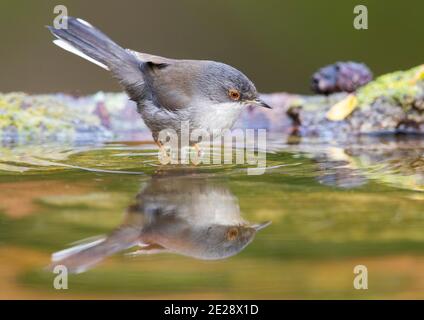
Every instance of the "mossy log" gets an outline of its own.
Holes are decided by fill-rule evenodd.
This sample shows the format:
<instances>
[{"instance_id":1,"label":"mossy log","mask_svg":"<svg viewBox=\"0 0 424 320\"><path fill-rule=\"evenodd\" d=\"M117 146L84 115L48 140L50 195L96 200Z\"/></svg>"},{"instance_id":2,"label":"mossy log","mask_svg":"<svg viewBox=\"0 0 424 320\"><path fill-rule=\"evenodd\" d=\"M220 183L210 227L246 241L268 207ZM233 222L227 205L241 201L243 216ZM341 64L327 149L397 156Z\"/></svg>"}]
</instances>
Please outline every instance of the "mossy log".
<instances>
[{"instance_id":1,"label":"mossy log","mask_svg":"<svg viewBox=\"0 0 424 320\"><path fill-rule=\"evenodd\" d=\"M351 135L366 134L376 134L397 133L420 134L424 133L424 64L407 71L400 71L383 75L359 89L353 94L341 93L326 95L317 95L309 96L283 93L265 94L261 97L274 108L269 114L261 110L250 110L244 115L242 126L249 126L253 127L264 126L273 131L281 131L302 136L315 136L341 139Z\"/></svg>"},{"instance_id":2,"label":"mossy log","mask_svg":"<svg viewBox=\"0 0 424 320\"><path fill-rule=\"evenodd\" d=\"M284 93L262 94L262 98L274 108L272 110L254 109L247 109L236 124L237 128L265 128L272 132L342 139L348 136L363 134L403 133L424 133L424 66L419 66L407 71L400 71L384 75L360 88L353 94L341 93L326 95L303 95ZM41 95L28 95L24 93L12 93L0 94L0 137L2 141L35 139L102 140L129 136L140 138L149 137L149 131L138 115L134 104L122 93L99 93L92 95L80 97L61 94Z\"/></svg>"}]
</instances>

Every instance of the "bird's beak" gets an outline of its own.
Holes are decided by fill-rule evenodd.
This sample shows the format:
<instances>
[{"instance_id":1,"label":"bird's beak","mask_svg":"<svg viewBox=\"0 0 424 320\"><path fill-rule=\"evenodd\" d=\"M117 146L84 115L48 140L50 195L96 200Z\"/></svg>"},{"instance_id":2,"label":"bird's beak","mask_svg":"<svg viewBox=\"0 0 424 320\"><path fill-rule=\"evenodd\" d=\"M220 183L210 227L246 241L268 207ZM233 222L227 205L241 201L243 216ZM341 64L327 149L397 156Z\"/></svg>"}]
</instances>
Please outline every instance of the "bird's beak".
<instances>
[{"instance_id":1,"label":"bird's beak","mask_svg":"<svg viewBox=\"0 0 424 320\"><path fill-rule=\"evenodd\" d=\"M256 230L254 231L258 231L263 229L270 225L272 222L273 221L269 221L265 222L257 224L252 225L252 228Z\"/></svg>"},{"instance_id":2,"label":"bird's beak","mask_svg":"<svg viewBox=\"0 0 424 320\"><path fill-rule=\"evenodd\" d=\"M262 107L270 109L272 109L273 108L266 103L260 99L258 98L257 98L253 100L249 100L246 102L250 105L255 106Z\"/></svg>"}]
</instances>

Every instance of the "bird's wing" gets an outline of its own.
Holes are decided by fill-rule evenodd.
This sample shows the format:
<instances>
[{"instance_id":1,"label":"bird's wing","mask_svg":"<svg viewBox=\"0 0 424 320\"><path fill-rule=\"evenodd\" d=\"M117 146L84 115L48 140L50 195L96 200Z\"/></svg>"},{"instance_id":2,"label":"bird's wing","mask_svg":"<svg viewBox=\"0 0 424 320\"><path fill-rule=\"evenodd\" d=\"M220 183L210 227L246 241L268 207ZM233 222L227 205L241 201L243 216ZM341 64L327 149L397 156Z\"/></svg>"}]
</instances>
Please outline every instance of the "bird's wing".
<instances>
[{"instance_id":1,"label":"bird's wing","mask_svg":"<svg viewBox=\"0 0 424 320\"><path fill-rule=\"evenodd\" d=\"M166 62L158 64L150 65L152 67L151 90L154 100L156 104L170 111L175 111L183 109L192 104L196 97L197 90L195 86L200 73L202 69L200 61L179 60L168 64Z\"/></svg>"},{"instance_id":2,"label":"bird's wing","mask_svg":"<svg viewBox=\"0 0 424 320\"><path fill-rule=\"evenodd\" d=\"M127 255L132 256L136 256L154 254L165 253L169 253L170 251L162 246L158 244L148 244L144 245L141 245L139 250L133 251L127 254Z\"/></svg>"},{"instance_id":3,"label":"bird's wing","mask_svg":"<svg viewBox=\"0 0 424 320\"><path fill-rule=\"evenodd\" d=\"M172 59L145 53L141 53L133 50L126 49L138 59L144 63L152 77L145 77L150 87L153 99L156 105L171 111L179 110L189 105L192 101L194 96L193 88L194 78L199 75L205 62L200 60L182 60Z\"/></svg>"},{"instance_id":4,"label":"bird's wing","mask_svg":"<svg viewBox=\"0 0 424 320\"><path fill-rule=\"evenodd\" d=\"M179 60L177 60L163 57L149 54L147 53L143 53L135 51L130 49L126 49L127 51L131 53L140 60L144 62L152 62L158 64L166 63L167 64L172 64Z\"/></svg>"}]
</instances>

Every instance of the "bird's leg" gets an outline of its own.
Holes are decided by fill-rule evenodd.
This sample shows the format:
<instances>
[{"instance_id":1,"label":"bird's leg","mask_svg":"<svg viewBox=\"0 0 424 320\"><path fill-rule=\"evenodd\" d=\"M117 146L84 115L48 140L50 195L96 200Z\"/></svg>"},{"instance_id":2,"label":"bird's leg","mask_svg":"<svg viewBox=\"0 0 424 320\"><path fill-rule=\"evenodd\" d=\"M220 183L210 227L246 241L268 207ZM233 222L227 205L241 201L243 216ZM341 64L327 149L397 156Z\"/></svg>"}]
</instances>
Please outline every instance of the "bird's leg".
<instances>
[{"instance_id":1,"label":"bird's leg","mask_svg":"<svg viewBox=\"0 0 424 320\"><path fill-rule=\"evenodd\" d=\"M194 148L196 152L198 157L202 156L201 155L201 149L199 145L197 144L199 143L195 143L194 146Z\"/></svg>"},{"instance_id":2,"label":"bird's leg","mask_svg":"<svg viewBox=\"0 0 424 320\"><path fill-rule=\"evenodd\" d=\"M155 142L159 148L159 161L163 164L168 164L170 161L170 156L168 156L166 149L163 144L159 141L155 141Z\"/></svg>"},{"instance_id":3,"label":"bird's leg","mask_svg":"<svg viewBox=\"0 0 424 320\"><path fill-rule=\"evenodd\" d=\"M195 143L193 146L195 153L191 160L194 165L198 165L200 162L201 153L201 149L198 144L199 143Z\"/></svg>"}]
</instances>

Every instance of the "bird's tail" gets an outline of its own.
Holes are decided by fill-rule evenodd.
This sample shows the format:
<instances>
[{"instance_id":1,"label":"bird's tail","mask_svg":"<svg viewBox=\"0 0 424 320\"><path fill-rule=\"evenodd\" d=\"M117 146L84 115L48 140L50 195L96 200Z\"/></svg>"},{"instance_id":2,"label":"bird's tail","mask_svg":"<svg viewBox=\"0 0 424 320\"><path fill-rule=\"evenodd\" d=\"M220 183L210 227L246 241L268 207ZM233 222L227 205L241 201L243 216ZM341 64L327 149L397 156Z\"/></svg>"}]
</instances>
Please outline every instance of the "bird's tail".
<instances>
[{"instance_id":1,"label":"bird's tail","mask_svg":"<svg viewBox=\"0 0 424 320\"><path fill-rule=\"evenodd\" d=\"M94 239L92 238L80 241L72 247L55 253L52 256L52 263L49 268L54 269L55 266L61 265L66 266L67 270L72 273L80 273L85 271L97 264L107 257L118 252L125 250L139 244L140 231L138 228L128 226L116 230L110 235L106 237L104 236Z\"/></svg>"},{"instance_id":2,"label":"bird's tail","mask_svg":"<svg viewBox=\"0 0 424 320\"><path fill-rule=\"evenodd\" d=\"M87 22L78 18L68 17L68 25L66 29L59 29L54 27L48 26L48 28L57 39L52 42L65 50L73 53L98 65L106 70L110 70L114 77L118 79L121 84L127 92L132 100L140 100L143 93L144 84L143 77L140 67L142 62L129 51L123 48L110 39L110 38Z\"/></svg>"}]
</instances>

